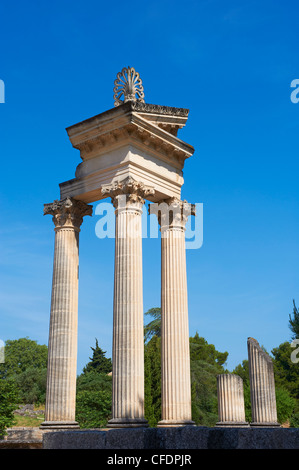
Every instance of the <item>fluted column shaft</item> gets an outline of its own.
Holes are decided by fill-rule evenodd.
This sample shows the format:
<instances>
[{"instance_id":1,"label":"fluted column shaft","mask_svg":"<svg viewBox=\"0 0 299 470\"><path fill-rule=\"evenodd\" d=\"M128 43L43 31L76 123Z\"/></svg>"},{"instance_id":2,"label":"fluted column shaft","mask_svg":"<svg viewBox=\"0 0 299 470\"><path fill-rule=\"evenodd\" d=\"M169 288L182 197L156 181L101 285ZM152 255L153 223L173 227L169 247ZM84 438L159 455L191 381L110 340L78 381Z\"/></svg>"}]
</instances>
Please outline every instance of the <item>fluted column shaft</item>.
<instances>
[{"instance_id":1,"label":"fluted column shaft","mask_svg":"<svg viewBox=\"0 0 299 470\"><path fill-rule=\"evenodd\" d=\"M280 426L277 420L277 416L275 388L273 364L271 358L262 349L254 338L248 338L248 354L249 366L250 386L251 398L252 420L251 426L267 426L271 427L276 426Z\"/></svg>"},{"instance_id":2,"label":"fluted column shaft","mask_svg":"<svg viewBox=\"0 0 299 470\"><path fill-rule=\"evenodd\" d=\"M132 179L128 179L122 182L103 188L104 194L109 194L116 209L115 260L114 295L113 330L113 343L112 362L113 366L112 377L113 388L112 393L112 419L108 422L108 427L130 427L147 426L148 422L144 418L144 337L143 314L142 247L142 213L144 201L143 196L146 192L145 187Z\"/></svg>"},{"instance_id":3,"label":"fluted column shaft","mask_svg":"<svg viewBox=\"0 0 299 470\"><path fill-rule=\"evenodd\" d=\"M193 205L172 198L161 203L158 208L151 207L151 213L157 213L161 228L161 352L161 420L158 424L159 427L193 425L191 410L191 393L188 308L185 237L185 226L188 216L196 213Z\"/></svg>"},{"instance_id":4,"label":"fluted column shaft","mask_svg":"<svg viewBox=\"0 0 299 470\"><path fill-rule=\"evenodd\" d=\"M44 214L52 214L55 227L55 242L50 320L48 355L47 386L45 414L45 420L42 424L42 428L67 428L78 427L75 418L76 386L77 342L78 302L78 272L79 250L79 233L84 215L91 215L92 207L78 201L68 199L64 201L56 201L52 204L45 205Z\"/></svg>"},{"instance_id":5,"label":"fluted column shaft","mask_svg":"<svg viewBox=\"0 0 299 470\"><path fill-rule=\"evenodd\" d=\"M220 426L227 426L242 427L249 426L245 419L245 410L244 401L243 382L240 376L232 374L222 374L217 376L218 411L219 422L215 425Z\"/></svg>"}]
</instances>

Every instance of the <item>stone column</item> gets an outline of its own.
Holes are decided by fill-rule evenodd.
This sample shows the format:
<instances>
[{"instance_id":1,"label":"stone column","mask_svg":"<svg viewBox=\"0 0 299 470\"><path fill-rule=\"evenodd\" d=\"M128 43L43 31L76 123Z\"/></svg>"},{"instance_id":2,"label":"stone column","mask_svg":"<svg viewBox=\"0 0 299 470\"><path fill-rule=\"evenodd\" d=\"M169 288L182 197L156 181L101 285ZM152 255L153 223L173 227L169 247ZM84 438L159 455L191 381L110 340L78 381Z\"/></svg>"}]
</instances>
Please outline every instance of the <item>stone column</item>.
<instances>
[{"instance_id":1,"label":"stone column","mask_svg":"<svg viewBox=\"0 0 299 470\"><path fill-rule=\"evenodd\" d=\"M144 341L143 308L142 252L142 211L146 196L154 192L153 188L148 188L129 177L123 181L102 187L102 193L111 197L115 208L116 220L115 249L114 300L113 325L112 379L113 383L112 402L112 419L108 422L108 427L143 427L149 425L144 417Z\"/></svg>"},{"instance_id":2,"label":"stone column","mask_svg":"<svg viewBox=\"0 0 299 470\"><path fill-rule=\"evenodd\" d=\"M76 380L77 348L78 295L78 268L79 234L84 215L92 215L92 207L71 198L44 205L44 214L52 214L55 227L55 243L52 290L48 355L47 390L46 397L45 420L41 425L42 429L59 429L79 427L75 420Z\"/></svg>"},{"instance_id":3,"label":"stone column","mask_svg":"<svg viewBox=\"0 0 299 470\"><path fill-rule=\"evenodd\" d=\"M276 399L275 390L274 373L272 361L268 354L264 352L257 341L253 338L248 338L247 344L248 348L249 369L251 398L252 418L251 426L272 427L281 426L277 421Z\"/></svg>"},{"instance_id":4,"label":"stone column","mask_svg":"<svg viewBox=\"0 0 299 470\"><path fill-rule=\"evenodd\" d=\"M243 380L238 375L230 374L222 374L217 376L218 411L219 422L216 423L216 426L241 427L245 427L249 426L245 419L244 393L243 390Z\"/></svg>"},{"instance_id":5,"label":"stone column","mask_svg":"<svg viewBox=\"0 0 299 470\"><path fill-rule=\"evenodd\" d=\"M151 204L149 213L156 213L161 227L161 354L161 367L162 371L161 392L162 415L157 427L174 427L194 424L191 413L191 391L188 310L185 238L185 226L189 215L195 215L195 206L174 198L170 198L158 204Z\"/></svg>"}]
</instances>

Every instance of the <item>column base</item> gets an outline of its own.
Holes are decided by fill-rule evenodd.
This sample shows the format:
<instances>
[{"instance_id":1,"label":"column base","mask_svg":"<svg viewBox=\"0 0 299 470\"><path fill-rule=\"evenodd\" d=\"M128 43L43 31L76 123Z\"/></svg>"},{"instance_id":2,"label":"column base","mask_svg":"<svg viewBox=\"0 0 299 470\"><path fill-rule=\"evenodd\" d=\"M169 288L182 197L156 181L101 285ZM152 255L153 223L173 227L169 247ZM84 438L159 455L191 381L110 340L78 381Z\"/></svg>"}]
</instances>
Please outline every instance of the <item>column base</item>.
<instances>
[{"instance_id":1,"label":"column base","mask_svg":"<svg viewBox=\"0 0 299 470\"><path fill-rule=\"evenodd\" d=\"M112 418L112 419L108 421L107 427L110 428L127 428L144 427L148 427L148 421L143 418Z\"/></svg>"},{"instance_id":2,"label":"column base","mask_svg":"<svg viewBox=\"0 0 299 470\"><path fill-rule=\"evenodd\" d=\"M80 428L79 424L75 421L45 421L40 425L40 429L43 430L70 430L80 429Z\"/></svg>"},{"instance_id":3,"label":"column base","mask_svg":"<svg viewBox=\"0 0 299 470\"><path fill-rule=\"evenodd\" d=\"M225 422L217 422L215 425L215 427L236 427L241 428L239 427L245 428L249 427L249 423L244 421L245 422L231 422L227 421Z\"/></svg>"},{"instance_id":4,"label":"column base","mask_svg":"<svg viewBox=\"0 0 299 470\"><path fill-rule=\"evenodd\" d=\"M176 427L191 426L195 426L195 422L194 422L191 420L162 420L158 422L157 427Z\"/></svg>"},{"instance_id":5,"label":"column base","mask_svg":"<svg viewBox=\"0 0 299 470\"><path fill-rule=\"evenodd\" d=\"M250 427L281 427L281 425L279 423L275 422L252 422L251 424L250 422Z\"/></svg>"}]
</instances>

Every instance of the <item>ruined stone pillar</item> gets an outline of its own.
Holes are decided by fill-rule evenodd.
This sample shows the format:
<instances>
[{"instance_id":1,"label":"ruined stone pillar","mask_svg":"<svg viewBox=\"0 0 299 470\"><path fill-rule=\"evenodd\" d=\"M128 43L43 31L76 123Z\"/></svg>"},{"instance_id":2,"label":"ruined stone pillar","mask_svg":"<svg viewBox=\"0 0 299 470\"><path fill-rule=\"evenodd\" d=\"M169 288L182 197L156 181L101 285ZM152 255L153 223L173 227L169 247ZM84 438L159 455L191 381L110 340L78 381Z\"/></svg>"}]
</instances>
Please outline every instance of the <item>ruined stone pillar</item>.
<instances>
[{"instance_id":1,"label":"ruined stone pillar","mask_svg":"<svg viewBox=\"0 0 299 470\"><path fill-rule=\"evenodd\" d=\"M52 214L55 227L55 243L52 290L48 354L47 389L46 396L45 419L40 428L56 428L61 429L78 427L75 418L77 346L78 298L78 270L79 236L80 229L84 215L92 215L92 207L82 202L69 198L44 205L44 214Z\"/></svg>"},{"instance_id":2,"label":"ruined stone pillar","mask_svg":"<svg viewBox=\"0 0 299 470\"><path fill-rule=\"evenodd\" d=\"M232 374L222 374L217 376L218 413L219 420L216 424L216 426L241 427L245 427L249 426L245 419L244 393L243 390L243 380L238 375Z\"/></svg>"},{"instance_id":3,"label":"ruined stone pillar","mask_svg":"<svg viewBox=\"0 0 299 470\"><path fill-rule=\"evenodd\" d=\"M162 415L158 427L193 425L191 410L190 352L189 345L188 308L186 266L185 233L185 226L189 215L195 215L195 206L175 198L170 198L159 204L151 204L149 213L156 213L161 227L161 325L161 366L162 370L161 391Z\"/></svg>"},{"instance_id":4,"label":"ruined stone pillar","mask_svg":"<svg viewBox=\"0 0 299 470\"><path fill-rule=\"evenodd\" d=\"M149 194L153 193L153 189L135 181L130 177L123 181L102 187L102 193L111 197L115 208L116 220L115 245L114 305L113 318L113 342L112 363L113 367L112 374L113 387L112 398L112 419L108 422L108 427L143 427L149 425L144 417L144 341L143 308L142 251L142 211L145 200L143 198Z\"/></svg>"},{"instance_id":5,"label":"ruined stone pillar","mask_svg":"<svg viewBox=\"0 0 299 470\"><path fill-rule=\"evenodd\" d=\"M280 426L277 420L276 398L275 391L274 373L272 361L268 354L264 352L257 341L253 338L248 338L247 344L248 348L249 369L251 398L252 418L251 426L272 427Z\"/></svg>"}]
</instances>

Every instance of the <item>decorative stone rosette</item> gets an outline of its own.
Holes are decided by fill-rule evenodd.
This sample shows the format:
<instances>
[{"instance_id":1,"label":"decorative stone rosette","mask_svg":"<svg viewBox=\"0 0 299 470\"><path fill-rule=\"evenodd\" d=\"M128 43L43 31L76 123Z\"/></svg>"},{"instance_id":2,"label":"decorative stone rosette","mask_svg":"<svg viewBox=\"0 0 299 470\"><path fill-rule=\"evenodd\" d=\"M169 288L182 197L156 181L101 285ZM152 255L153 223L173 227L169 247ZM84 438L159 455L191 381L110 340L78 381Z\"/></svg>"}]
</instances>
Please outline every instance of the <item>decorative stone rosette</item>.
<instances>
[{"instance_id":1,"label":"decorative stone rosette","mask_svg":"<svg viewBox=\"0 0 299 470\"><path fill-rule=\"evenodd\" d=\"M144 103L144 91L141 79L139 73L135 71L133 67L122 68L122 71L117 74L117 78L114 82L114 106L118 106L129 101L138 101Z\"/></svg>"}]
</instances>

